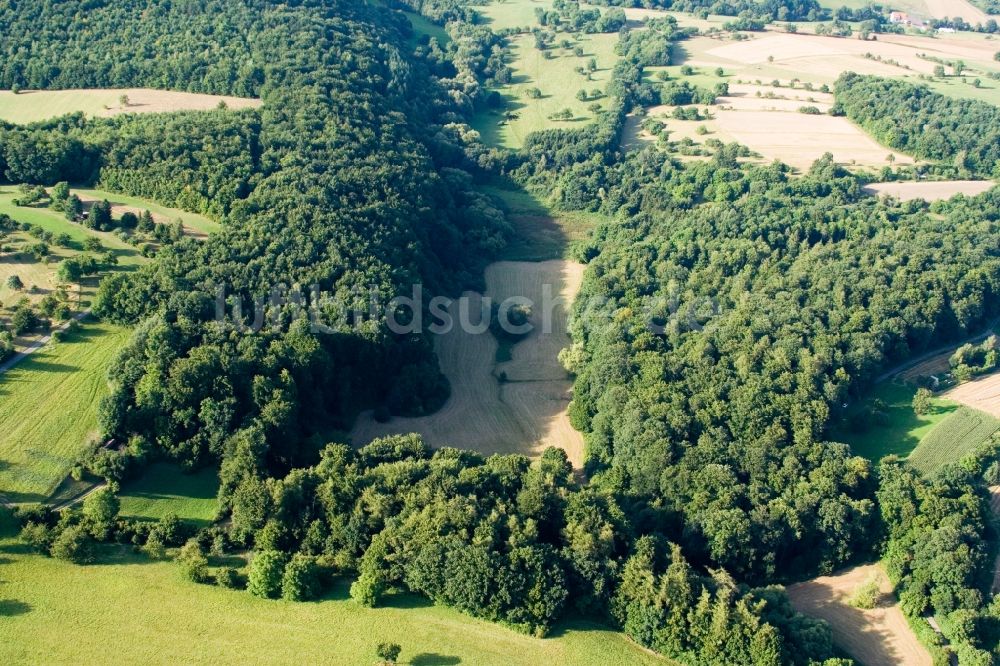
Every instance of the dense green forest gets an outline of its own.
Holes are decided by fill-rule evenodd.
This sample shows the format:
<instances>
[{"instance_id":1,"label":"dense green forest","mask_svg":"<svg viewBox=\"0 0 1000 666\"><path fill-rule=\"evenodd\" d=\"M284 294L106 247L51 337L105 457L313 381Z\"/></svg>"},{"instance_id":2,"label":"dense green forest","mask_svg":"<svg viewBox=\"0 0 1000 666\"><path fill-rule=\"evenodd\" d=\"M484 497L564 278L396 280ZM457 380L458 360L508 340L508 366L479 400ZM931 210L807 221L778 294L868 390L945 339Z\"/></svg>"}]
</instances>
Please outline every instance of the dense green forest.
<instances>
[{"instance_id":1,"label":"dense green forest","mask_svg":"<svg viewBox=\"0 0 1000 666\"><path fill-rule=\"evenodd\" d=\"M883 144L923 159L944 162L954 166L961 177L1000 178L1000 108L983 101L953 98L933 92L927 87L896 80L847 73L839 78L835 87L837 104L850 119L856 122Z\"/></svg>"},{"instance_id":2,"label":"dense green forest","mask_svg":"<svg viewBox=\"0 0 1000 666\"><path fill-rule=\"evenodd\" d=\"M156 553L175 545L188 578L295 600L316 597L334 574L356 576L351 597L370 605L398 586L478 616L543 636L562 618L579 613L615 623L642 645L690 664L836 664L828 625L796 614L776 584L885 554L908 612L939 611L958 650L994 649L997 642L983 574L993 535L986 529L982 484L997 473L984 457L925 481L891 459L878 468L829 438L830 427L886 366L975 330L1000 312L1000 191L933 205L882 201L862 195L862 180L824 158L798 179L783 164L747 165L737 146L723 146L710 161L684 164L668 151L651 148L625 154L618 145L628 111L681 94L703 102L711 93L643 79L644 67L670 64L675 43L689 34L668 17L621 35L606 109L592 127L536 132L518 153L485 147L466 123L477 110L497 102L490 88L509 80L504 37L476 23L475 3L435 0L400 3L451 26L448 46L416 38L403 15L389 7L339 0L283 4L218 0L47 1L3 6L2 86L144 86L261 96L261 110L89 120L72 116L23 128L0 126L0 167L11 182L83 181L209 213L223 222L221 233L165 246L150 266L103 281L94 310L104 318L134 327L134 335L110 368L111 394L100 406L102 435L119 447L96 447L84 465L115 484L157 459L220 467L221 523L197 532L170 519L151 524L119 519L112 491L96 493L79 512L22 511L25 538L42 552L86 563L94 540L116 540ZM512 233L496 201L476 191L478 179L506 177L564 209L601 211L609 220L573 250L589 266L572 321L573 346L562 357L576 379L570 419L587 436L587 480L575 479L562 451L548 450L539 460L427 447L417 436L389 437L357 450L330 441L363 407L416 416L435 410L449 394L426 335L394 333L379 323L350 317L322 335L308 325L311 314L333 321L338 302L357 306L423 285L430 293L453 293L481 282L482 268ZM862 104L881 99L880 80L844 78L838 87L838 103L888 144L929 158L962 163L971 173L992 173L998 121L986 113L972 137L952 119L976 107L950 106L909 89L862 121ZM901 114L942 128L937 144L882 136ZM751 11L789 20L818 10L811 2L710 6L713 12ZM207 553L254 551L248 581L207 566ZM329 297L274 305L266 300L275 287L308 289L313 283ZM215 322L217 286L237 319ZM258 315L268 326L250 335L245 330ZM930 547L916 536L933 531Z\"/></svg>"},{"instance_id":3,"label":"dense green forest","mask_svg":"<svg viewBox=\"0 0 1000 666\"><path fill-rule=\"evenodd\" d=\"M109 190L153 199L168 205L222 219L229 213L236 202L245 198L260 176L259 171L261 119L256 111L212 111L147 115L124 115L109 119L87 119L77 114L24 127L0 125L0 173L8 182L50 185L59 181L94 184Z\"/></svg>"}]
</instances>

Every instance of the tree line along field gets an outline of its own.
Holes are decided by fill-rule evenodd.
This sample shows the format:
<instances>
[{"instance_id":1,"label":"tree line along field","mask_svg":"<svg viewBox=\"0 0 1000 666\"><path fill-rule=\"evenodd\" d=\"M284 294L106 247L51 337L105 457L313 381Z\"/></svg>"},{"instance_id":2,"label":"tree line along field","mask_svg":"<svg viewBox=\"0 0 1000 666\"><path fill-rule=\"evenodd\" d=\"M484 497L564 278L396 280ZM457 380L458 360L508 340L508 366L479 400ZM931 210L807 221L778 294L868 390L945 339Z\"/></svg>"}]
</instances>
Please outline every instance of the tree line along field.
<instances>
[{"instance_id":1,"label":"tree line along field","mask_svg":"<svg viewBox=\"0 0 1000 666\"><path fill-rule=\"evenodd\" d=\"M18 124L26 124L82 111L86 116L108 117L125 113L158 113L178 111L197 111L214 109L224 103L228 109L259 108L260 100L174 91L132 88L122 89L34 90L15 93L11 91L0 91L0 120Z\"/></svg>"},{"instance_id":2,"label":"tree line along field","mask_svg":"<svg viewBox=\"0 0 1000 666\"><path fill-rule=\"evenodd\" d=\"M388 640L402 645L401 664L475 664L485 666L534 666L541 663L604 666L608 664L663 665L673 664L638 647L618 633L596 624L570 621L558 628L555 637L539 640L409 595L394 595L382 608L367 609L347 599L348 580L337 583L323 600L307 604L259 599L241 592L181 581L175 562L150 560L110 546L102 565L84 568L30 553L18 539L8 514L0 507L0 549L4 554L0 569L0 663L80 664L112 660L121 664L157 664L190 663L244 664L249 653L262 662L281 664L324 663L365 666L375 663L375 644Z\"/></svg>"}]
</instances>

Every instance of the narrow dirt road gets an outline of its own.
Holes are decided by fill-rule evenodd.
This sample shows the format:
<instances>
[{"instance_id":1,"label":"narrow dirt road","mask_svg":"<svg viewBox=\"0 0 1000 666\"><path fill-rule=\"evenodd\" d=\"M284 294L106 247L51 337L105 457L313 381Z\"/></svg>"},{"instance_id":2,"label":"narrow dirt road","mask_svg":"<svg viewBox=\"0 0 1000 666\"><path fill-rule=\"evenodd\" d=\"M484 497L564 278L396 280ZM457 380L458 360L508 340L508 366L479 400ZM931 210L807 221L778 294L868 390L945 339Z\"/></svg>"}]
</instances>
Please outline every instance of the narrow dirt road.
<instances>
[{"instance_id":1,"label":"narrow dirt road","mask_svg":"<svg viewBox=\"0 0 1000 666\"><path fill-rule=\"evenodd\" d=\"M789 586L786 591L796 611L828 621L831 626L834 642L858 662L867 666L884 666L890 664L910 666L932 666L932 658L916 637L892 596L892 586L879 565L871 564L856 567ZM852 607L848 602L857 589L873 577L878 577L883 600L872 610L864 610Z\"/></svg>"},{"instance_id":2,"label":"narrow dirt road","mask_svg":"<svg viewBox=\"0 0 1000 666\"><path fill-rule=\"evenodd\" d=\"M44 347L52 340L52 336L54 332L64 330L70 325L72 321L81 321L92 312L88 309L73 316L71 320L66 322L58 327L55 331L44 336L24 350L15 354L5 362L0 365L0 374L7 372L26 358Z\"/></svg>"}]
</instances>

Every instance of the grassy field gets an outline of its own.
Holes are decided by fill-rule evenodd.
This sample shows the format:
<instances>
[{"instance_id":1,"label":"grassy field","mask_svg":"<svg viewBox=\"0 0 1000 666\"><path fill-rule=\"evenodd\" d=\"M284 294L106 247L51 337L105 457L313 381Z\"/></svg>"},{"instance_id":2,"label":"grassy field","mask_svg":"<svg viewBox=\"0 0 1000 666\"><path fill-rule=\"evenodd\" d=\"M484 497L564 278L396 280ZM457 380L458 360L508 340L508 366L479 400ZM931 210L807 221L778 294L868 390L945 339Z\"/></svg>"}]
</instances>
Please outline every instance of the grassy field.
<instances>
[{"instance_id":1,"label":"grassy field","mask_svg":"<svg viewBox=\"0 0 1000 666\"><path fill-rule=\"evenodd\" d=\"M121 503L121 515L130 518L152 520L158 520L169 514L175 514L180 518L203 526L211 522L217 510L216 498L219 485L217 470L209 468L189 474L176 465L160 463L149 466L139 478L124 484L119 496Z\"/></svg>"},{"instance_id":2,"label":"grassy field","mask_svg":"<svg viewBox=\"0 0 1000 666\"><path fill-rule=\"evenodd\" d=\"M79 332L60 342L34 353L14 368L0 376L0 491L13 501L31 502L44 500L66 476L89 437L95 433L98 401L106 390L106 372L108 361L122 346L128 335L126 330L103 323L85 323Z\"/></svg>"},{"instance_id":3,"label":"grassy field","mask_svg":"<svg viewBox=\"0 0 1000 666\"><path fill-rule=\"evenodd\" d=\"M81 112L88 116L110 116L122 113L142 113L210 110L216 108L221 100L231 109L251 108L260 106L260 100L150 89L76 89L66 90L24 91L16 95L9 91L0 91L0 119L11 123L24 124L53 118L71 113ZM120 99L123 94L129 98L128 106L122 106Z\"/></svg>"},{"instance_id":4,"label":"grassy field","mask_svg":"<svg viewBox=\"0 0 1000 666\"><path fill-rule=\"evenodd\" d=\"M0 664L76 664L95 663L138 664L231 664L262 663L289 664L317 663L368 666L375 662L374 648L378 642L391 641L403 646L400 664L464 664L510 666L545 664L583 666L671 664L629 643L621 634L593 624L567 623L546 640L529 637L490 623L476 620L410 595L390 597L384 608L366 609L347 599L348 582L340 582L322 601L307 603L261 600L243 592L185 582L174 562L153 562L122 550L107 551L101 564L81 567L29 553L12 537L9 525L0 535Z\"/></svg>"},{"instance_id":5,"label":"grassy field","mask_svg":"<svg viewBox=\"0 0 1000 666\"><path fill-rule=\"evenodd\" d=\"M410 22L417 36L427 36L437 40L439 44L443 46L448 44L451 40L447 32L443 27L432 22L425 17L417 13L411 12L404 12L407 18Z\"/></svg>"},{"instance_id":6,"label":"grassy field","mask_svg":"<svg viewBox=\"0 0 1000 666\"><path fill-rule=\"evenodd\" d=\"M586 238L602 220L601 214L579 211L555 211L549 208L540 197L523 189L498 184L481 188L484 192L498 198L502 202L508 220L514 228L514 235L502 254L501 259L517 261L541 261L566 257L568 249L573 242Z\"/></svg>"},{"instance_id":7,"label":"grassy field","mask_svg":"<svg viewBox=\"0 0 1000 666\"><path fill-rule=\"evenodd\" d=\"M908 458L909 463L924 474L929 474L948 462L955 462L989 440L1000 428L1000 421L986 413L963 406L947 416L924 437Z\"/></svg>"},{"instance_id":8,"label":"grassy field","mask_svg":"<svg viewBox=\"0 0 1000 666\"><path fill-rule=\"evenodd\" d=\"M936 78L925 82L933 91L952 97L974 99L986 102L995 105L1000 105L1000 81L975 74L970 74L964 77L967 80L963 82L962 77L956 77ZM980 87L974 87L973 81L980 78Z\"/></svg>"},{"instance_id":9,"label":"grassy field","mask_svg":"<svg viewBox=\"0 0 1000 666\"><path fill-rule=\"evenodd\" d=\"M574 45L568 50L558 44L551 46L546 50L554 56L549 60L537 49L532 35L522 35L511 40L512 58L510 64L514 74L511 83L498 89L508 104L505 109L481 113L474 119L473 126L488 144L516 148L521 146L529 133L546 129L579 127L594 120L594 113L587 108L592 104L599 103L606 107L608 98L583 100L577 100L577 92L583 88L589 93L595 90L604 91L617 58L613 49L618 40L618 34L566 35L560 33L557 40L569 39ZM578 67L585 67L591 58L596 59L598 68L589 79L574 70ZM550 116L565 109L571 110L573 116L571 120L551 120ZM541 96L535 99L529 98L526 92L534 88L541 90ZM582 47L584 55L579 57L573 53L576 46Z\"/></svg>"},{"instance_id":10,"label":"grassy field","mask_svg":"<svg viewBox=\"0 0 1000 666\"><path fill-rule=\"evenodd\" d=\"M107 200L113 205L113 214L117 216L128 210L138 213L144 210L149 210L157 223L169 223L180 219L187 230L202 234L214 233L220 229L220 224L202 215L160 205L147 199L112 193L101 190L84 188L80 189L73 188L73 192L79 195L84 202L93 201Z\"/></svg>"},{"instance_id":11,"label":"grassy field","mask_svg":"<svg viewBox=\"0 0 1000 666\"><path fill-rule=\"evenodd\" d=\"M552 8L552 0L493 0L490 4L475 8L482 13L486 19L487 24L495 31L512 28L528 28L538 25L538 21L535 11L536 7L547 10Z\"/></svg>"},{"instance_id":12,"label":"grassy field","mask_svg":"<svg viewBox=\"0 0 1000 666\"><path fill-rule=\"evenodd\" d=\"M930 413L916 416L912 408L912 400L916 390L914 386L898 383L884 382L877 385L871 394L848 409L848 419L860 409L871 404L874 399L881 399L886 405L887 421L885 425L872 425L866 432L856 432L846 427L833 429L830 436L835 440L849 443L854 453L874 461L888 455L908 456L935 427L958 409L958 405L950 401L934 398Z\"/></svg>"},{"instance_id":13,"label":"grassy field","mask_svg":"<svg viewBox=\"0 0 1000 666\"><path fill-rule=\"evenodd\" d=\"M67 220L63 214L46 208L16 206L11 202L18 197L17 187L3 185L0 189L0 214L5 214L20 222L31 223L55 234L66 233L80 246L74 249L82 250L82 242L89 237L96 237L100 239L105 248L115 251L121 267L137 266L148 261L141 256L135 248L122 241L111 233L95 231ZM72 191L82 195L86 192L98 193L98 190L77 190ZM118 196L100 192L101 198Z\"/></svg>"}]
</instances>

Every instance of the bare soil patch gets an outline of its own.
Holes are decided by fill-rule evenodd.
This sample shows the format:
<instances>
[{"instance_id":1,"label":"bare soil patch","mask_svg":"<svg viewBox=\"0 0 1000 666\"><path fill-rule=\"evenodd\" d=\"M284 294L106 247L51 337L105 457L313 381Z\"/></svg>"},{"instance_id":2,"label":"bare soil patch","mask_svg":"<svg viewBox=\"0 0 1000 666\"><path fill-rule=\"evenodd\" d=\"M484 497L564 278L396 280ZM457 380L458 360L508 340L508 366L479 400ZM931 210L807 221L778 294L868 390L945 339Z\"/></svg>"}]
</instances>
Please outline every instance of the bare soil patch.
<instances>
[{"instance_id":1,"label":"bare soil patch","mask_svg":"<svg viewBox=\"0 0 1000 666\"><path fill-rule=\"evenodd\" d=\"M892 596L892 586L879 565L871 564L856 567L789 586L787 592L793 606L799 612L829 621L835 643L857 661L868 666L895 664L911 666L931 666L932 660L930 655L917 639ZM848 602L857 589L873 576L879 577L883 601L870 611L852 607Z\"/></svg>"},{"instance_id":2,"label":"bare soil patch","mask_svg":"<svg viewBox=\"0 0 1000 666\"><path fill-rule=\"evenodd\" d=\"M559 351L571 343L566 328L568 310L581 285L584 265L562 260L539 262L497 262L486 268L487 295L498 302L512 296L522 296L535 302L531 319L534 330L511 348L509 360L497 361L498 342L491 332L470 333L458 325L434 340L441 368L451 383L451 397L438 413L420 418L395 418L387 423L377 423L369 412L360 415L350 435L354 444L360 446L380 436L419 432L432 447L452 446L473 449L485 454L523 454L535 456L552 445L564 449L576 469L582 467L584 452L582 435L571 427L567 414L572 384L557 358ZM457 301L449 310L457 325L461 317L474 324L480 322L481 295L467 291L468 306L464 315ZM544 317L544 303L550 303L551 317ZM552 322L548 331L542 324L547 320Z\"/></svg>"},{"instance_id":3,"label":"bare soil patch","mask_svg":"<svg viewBox=\"0 0 1000 666\"><path fill-rule=\"evenodd\" d=\"M980 194L990 189L997 184L992 181L979 181L957 180L955 181L920 182L892 182L872 184L862 188L867 192L877 196L886 195L891 196L902 201L907 201L920 198L929 201L948 199L958 194L972 196Z\"/></svg>"}]
</instances>

